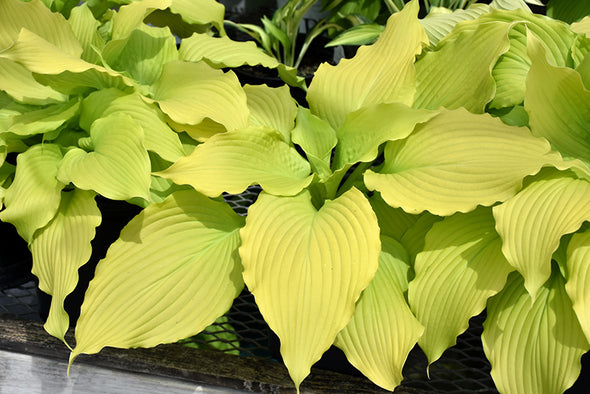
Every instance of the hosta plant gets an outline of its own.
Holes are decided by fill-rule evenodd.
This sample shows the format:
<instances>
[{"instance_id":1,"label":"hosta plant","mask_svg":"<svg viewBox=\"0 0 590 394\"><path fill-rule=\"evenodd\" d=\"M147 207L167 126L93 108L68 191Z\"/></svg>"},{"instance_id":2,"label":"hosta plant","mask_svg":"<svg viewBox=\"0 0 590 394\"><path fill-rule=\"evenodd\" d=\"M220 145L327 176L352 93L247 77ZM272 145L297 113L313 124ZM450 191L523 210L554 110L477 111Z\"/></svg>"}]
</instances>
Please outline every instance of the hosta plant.
<instances>
[{"instance_id":1,"label":"hosta plant","mask_svg":"<svg viewBox=\"0 0 590 394\"><path fill-rule=\"evenodd\" d=\"M391 391L401 383L403 365L410 350L418 343L432 365L468 326L469 318L486 311L482 342L497 389L503 393L560 393L573 384L580 371L580 356L590 349L589 265L590 243L590 139L590 20L569 24L523 10L493 10L458 24L441 38L431 42L418 18L419 2L415 0L390 17L376 44L360 48L354 58L319 68L307 92L308 108L298 107L286 88L227 84L223 94L200 96L193 89L217 86L217 82L190 84L191 78L233 78L200 62L168 61L153 82L131 85L122 92L138 94L142 104L161 112L165 125L183 133L183 152L177 158L147 162L149 181L140 197L146 208L125 227L100 264L84 298L71 357L99 352L105 346L132 348L176 341L194 335L222 316L245 285L252 294L265 320L280 339L282 357L297 390L321 355L333 344L342 349L351 363L376 384ZM12 138L14 131L1 133L3 151L21 150L14 180L4 193L5 210L0 216L24 228L38 265L37 274L62 287L61 255L50 261L49 251L80 253L87 249L97 215L84 211L77 195L93 195L99 186L121 185L89 165L110 156L125 164L134 157L109 142L128 134L147 134L142 118L101 109L117 102L118 96L95 88L80 100L96 118L81 139L69 135L89 124L83 111L54 127L43 116L43 129L30 138ZM0 54L0 59L18 70L29 84L21 96L5 87L3 120L12 126L35 105L41 110L65 103L63 97L87 94L78 81L126 82L114 66L85 70L67 56L53 66L71 69L48 72L40 59L49 44L37 46L34 58L17 41ZM257 183L263 190L244 218L234 213L221 197L223 193L239 193ZM30 186L25 194L20 179L32 178L57 190L55 214L46 221L47 199L25 200L24 194L43 195ZM38 160L52 170L34 171L31 148L51 157ZM60 330L48 329L63 339L64 317L58 305ZM24 102L34 92L36 101L50 95L55 102ZM57 149L55 141L76 141L72 148ZM58 238L64 241L62 249L47 247Z\"/></svg>"}]
</instances>

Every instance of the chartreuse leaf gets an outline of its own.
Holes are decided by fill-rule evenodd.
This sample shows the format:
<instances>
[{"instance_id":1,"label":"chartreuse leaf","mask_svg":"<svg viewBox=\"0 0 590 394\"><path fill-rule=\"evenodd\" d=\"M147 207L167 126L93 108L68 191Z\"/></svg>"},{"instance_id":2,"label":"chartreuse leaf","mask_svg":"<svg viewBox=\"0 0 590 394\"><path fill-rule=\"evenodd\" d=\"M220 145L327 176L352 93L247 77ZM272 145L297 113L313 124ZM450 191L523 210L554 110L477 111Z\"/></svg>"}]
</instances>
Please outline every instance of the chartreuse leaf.
<instances>
[{"instance_id":1,"label":"chartreuse leaf","mask_svg":"<svg viewBox=\"0 0 590 394\"><path fill-rule=\"evenodd\" d=\"M590 256L590 231L584 231L586 232L574 234L570 241L567 251L567 272L568 276L565 288L573 304L573 308L587 340L590 342L590 266L588 263Z\"/></svg>"},{"instance_id":2,"label":"chartreuse leaf","mask_svg":"<svg viewBox=\"0 0 590 394\"><path fill-rule=\"evenodd\" d=\"M103 89L90 94L81 102L80 125L84 130L90 130L92 123L97 119L118 113L129 115L143 130L145 139L144 144L147 150L154 152L167 161L174 162L183 155L183 149L178 134L168 126L158 107L152 103L148 103L137 93L128 94L116 89Z\"/></svg>"},{"instance_id":3,"label":"chartreuse leaf","mask_svg":"<svg viewBox=\"0 0 590 394\"><path fill-rule=\"evenodd\" d=\"M63 192L59 208L55 216L48 225L38 231L35 235L30 246L33 258L33 266L32 271L39 279L39 289L52 296L51 305L48 317L44 327L47 332L65 342L64 336L69 327L69 318L64 308L64 298L74 290L78 282L78 269L89 260L92 250L90 242L95 237L95 228L101 223L101 214L94 200L95 192L74 189L70 192Z\"/></svg>"},{"instance_id":4,"label":"chartreuse leaf","mask_svg":"<svg viewBox=\"0 0 590 394\"><path fill-rule=\"evenodd\" d=\"M358 162L369 162L377 158L379 147L383 142L404 139L413 131L416 124L428 121L438 113L434 111L417 110L400 103L387 103L367 106L348 114L342 126L336 130L338 141L335 152L333 168L340 169L346 165Z\"/></svg>"},{"instance_id":5,"label":"chartreuse leaf","mask_svg":"<svg viewBox=\"0 0 590 394\"><path fill-rule=\"evenodd\" d=\"M578 22L572 23L570 26L571 30L577 33L584 34L585 36L590 38L590 16L587 16Z\"/></svg>"},{"instance_id":6,"label":"chartreuse leaf","mask_svg":"<svg viewBox=\"0 0 590 394\"><path fill-rule=\"evenodd\" d=\"M523 178L538 172L544 164L555 162L555 154L551 153L549 144L545 140L533 137L528 129L509 126L486 114L471 114L464 109L444 111L426 123L417 126L413 134L404 140L388 142L385 148L385 164L378 173L368 170L365 174L365 182L368 188L380 191L384 200L393 207L401 207L409 213L418 213L427 210L436 215L448 216L454 213L471 211L478 205L488 206L511 197L521 188Z\"/></svg>"},{"instance_id":7,"label":"chartreuse leaf","mask_svg":"<svg viewBox=\"0 0 590 394\"><path fill-rule=\"evenodd\" d=\"M328 121L333 128L338 128L344 121L347 114L365 106L382 103L399 102L408 105L413 104L415 89L415 71L414 66L415 56L421 52L423 44L427 43L427 38L418 20L419 2L414 0L407 4L401 12L395 13L389 18L385 30L374 45L359 48L355 57L351 59L342 59L336 67L323 63L318 69L309 88L307 98L311 111L316 115Z\"/></svg>"},{"instance_id":8,"label":"chartreuse leaf","mask_svg":"<svg viewBox=\"0 0 590 394\"><path fill-rule=\"evenodd\" d=\"M244 88L247 98L247 103L249 110L249 124L253 125L262 126L279 131L284 137L286 141L290 140L290 133L294 126L295 120L297 113L297 103L291 96L289 88L286 86L276 88L272 88L265 85L245 85Z\"/></svg>"},{"instance_id":9,"label":"chartreuse leaf","mask_svg":"<svg viewBox=\"0 0 590 394\"><path fill-rule=\"evenodd\" d=\"M230 130L247 126L249 111L247 105L247 97L234 73L230 72L224 73L220 70L213 69L204 62L194 63L179 61L173 61L165 64L159 80L152 86L153 92L153 97L160 107L173 121L183 124L195 125L201 123L206 117L221 124Z\"/></svg>"},{"instance_id":10,"label":"chartreuse leaf","mask_svg":"<svg viewBox=\"0 0 590 394\"><path fill-rule=\"evenodd\" d=\"M119 40L113 40L107 43L102 52L102 59L113 69L122 72L124 72L143 85L151 85L158 79L162 71L163 64L173 60L177 60L178 56L175 39L168 28L157 28L142 24L138 28L134 29L127 37Z\"/></svg>"},{"instance_id":11,"label":"chartreuse leaf","mask_svg":"<svg viewBox=\"0 0 590 394\"><path fill-rule=\"evenodd\" d=\"M67 102L51 105L27 112L13 117L12 122L7 131L16 135L23 136L29 136L46 133L55 130L78 114L79 110L79 102L76 98Z\"/></svg>"},{"instance_id":12,"label":"chartreuse leaf","mask_svg":"<svg viewBox=\"0 0 590 394\"><path fill-rule=\"evenodd\" d=\"M163 10L170 6L173 0L144 0L140 1L134 1L121 7L118 12L113 15L112 20L112 32L111 34L112 40L117 40L126 38L137 28L141 25L146 17L156 9Z\"/></svg>"},{"instance_id":13,"label":"chartreuse leaf","mask_svg":"<svg viewBox=\"0 0 590 394\"><path fill-rule=\"evenodd\" d=\"M408 299L413 312L425 328L424 333L418 342L431 364L439 358L447 348L455 345L457 336L468 328L470 318L482 312L489 297L501 291L509 274L513 269L502 254L502 242L494 228L494 220L490 208L481 207L471 213L454 215L435 223L427 234L423 251L417 254L414 267L416 275L414 280L409 284Z\"/></svg>"},{"instance_id":14,"label":"chartreuse leaf","mask_svg":"<svg viewBox=\"0 0 590 394\"><path fill-rule=\"evenodd\" d=\"M170 6L170 11L181 16L183 20L190 24L203 25L212 24L221 35L225 35L224 25L225 7L217 1L213 0L172 0L172 4Z\"/></svg>"},{"instance_id":15,"label":"chartreuse leaf","mask_svg":"<svg viewBox=\"0 0 590 394\"><path fill-rule=\"evenodd\" d=\"M192 190L175 192L163 202L149 205L122 230L120 238L110 247L105 258L98 264L95 276L87 290L76 329L76 346L70 357L70 363L81 353L94 354L106 346L125 348L155 346L159 344L177 341L194 335L212 323L229 309L233 300L243 288L239 258L237 251L240 243L239 230L243 224L244 219L234 213L226 203L214 201Z\"/></svg>"},{"instance_id":16,"label":"chartreuse leaf","mask_svg":"<svg viewBox=\"0 0 590 394\"><path fill-rule=\"evenodd\" d=\"M217 197L223 192L234 194L242 193L251 184L259 184L269 193L280 195L295 195L308 186L312 179L309 163L274 130L258 127L250 127L211 136L205 143L198 145L190 155L183 157L167 169L156 174L179 184L188 184L200 192L211 197Z\"/></svg>"},{"instance_id":17,"label":"chartreuse leaf","mask_svg":"<svg viewBox=\"0 0 590 394\"><path fill-rule=\"evenodd\" d=\"M539 291L536 301L532 301L523 284L522 277L516 273L510 275L506 286L501 293L490 299L487 309L487 315L482 336L483 348L492 366L491 374L498 391L504 393L562 393L575 382L580 372L580 358L590 347L584 336L572 307L572 304L564 288L564 281L556 268L552 276Z\"/></svg>"},{"instance_id":18,"label":"chartreuse leaf","mask_svg":"<svg viewBox=\"0 0 590 394\"><path fill-rule=\"evenodd\" d=\"M453 11L446 8L440 7L432 8L431 10L420 22L424 29L428 37L431 46L436 46L442 39L444 37L452 31L456 24L463 21L476 19L481 15L490 11L490 6L486 4L473 4L465 9L460 8Z\"/></svg>"},{"instance_id":19,"label":"chartreuse leaf","mask_svg":"<svg viewBox=\"0 0 590 394\"><path fill-rule=\"evenodd\" d=\"M59 102L67 101L67 96L47 86L40 84L33 76L31 72L21 65L8 59L0 58L0 90L4 91L18 101L26 104L43 105Z\"/></svg>"},{"instance_id":20,"label":"chartreuse leaf","mask_svg":"<svg viewBox=\"0 0 590 394\"><path fill-rule=\"evenodd\" d=\"M235 41L226 36L222 37L214 37L207 34L194 33L191 37L182 40L179 52L180 58L187 61L196 62L203 60L216 68L228 67L233 68L239 67L244 65L255 66L261 66L272 69L276 69L283 80L290 85L303 87L306 84L303 78L297 76L297 70L281 63L275 58L266 53L252 41Z\"/></svg>"},{"instance_id":21,"label":"chartreuse leaf","mask_svg":"<svg viewBox=\"0 0 590 394\"><path fill-rule=\"evenodd\" d=\"M36 34L66 53L77 58L82 52L82 48L72 31L68 23L61 14L53 13L40 1L36 1L25 2L18 0L5 0L0 3L0 51L10 47L17 38L23 28Z\"/></svg>"},{"instance_id":22,"label":"chartreuse leaf","mask_svg":"<svg viewBox=\"0 0 590 394\"><path fill-rule=\"evenodd\" d=\"M486 14L479 18L480 23L488 23L496 21L503 21L511 24L512 28L509 33L510 48L497 62L492 72L497 86L495 96L490 104L490 108L501 108L517 105L523 102L526 88L525 84L528 71L530 67L530 60L527 54L527 37L529 32L540 38L543 43L548 49L547 55L553 64L561 66L567 66L575 34L563 23L521 9L512 11L493 10L490 14Z\"/></svg>"},{"instance_id":23,"label":"chartreuse leaf","mask_svg":"<svg viewBox=\"0 0 590 394\"><path fill-rule=\"evenodd\" d=\"M101 51L106 43L97 31L101 23L95 19L91 11L86 3L84 3L79 6L72 9L70 16L68 21L83 50L82 54L79 56L84 60L93 63L100 63L100 57L97 51Z\"/></svg>"},{"instance_id":24,"label":"chartreuse leaf","mask_svg":"<svg viewBox=\"0 0 590 394\"><path fill-rule=\"evenodd\" d=\"M386 236L381 236L382 248L379 260L379 266L374 278L362 294L356 305L352 319L336 338L335 345L344 351L349 362L357 368L374 383L387 390L393 391L401 382L403 366L408 355L425 329L411 312L404 295L408 285L409 258L407 253L397 241Z\"/></svg>"},{"instance_id":25,"label":"chartreuse leaf","mask_svg":"<svg viewBox=\"0 0 590 394\"><path fill-rule=\"evenodd\" d=\"M486 105L495 95L495 83L491 73L492 68L501 55L509 49L508 31L512 25L502 22L481 24L476 20L464 22L443 39L432 52L428 52L415 64L416 70L417 90L413 107L420 108L436 109L442 106L451 109L462 107L474 113L483 113Z\"/></svg>"},{"instance_id":26,"label":"chartreuse leaf","mask_svg":"<svg viewBox=\"0 0 590 394\"><path fill-rule=\"evenodd\" d=\"M249 210L245 227L241 230L242 244L240 252L244 269L243 277L248 288L254 295L258 306L265 320L281 340L281 356L297 389L309 372L311 367L332 344L337 334L349 321L354 311L354 305L363 289L369 284L376 272L381 248L377 220L367 200L361 192L353 187L335 200L328 200L318 211L312 203L310 193L306 190L294 197L277 197L263 192Z\"/></svg>"},{"instance_id":27,"label":"chartreuse leaf","mask_svg":"<svg viewBox=\"0 0 590 394\"><path fill-rule=\"evenodd\" d=\"M117 113L95 121L90 130L90 136L82 142L89 145L91 151L87 152L80 148L73 148L65 154L57 178L64 183L72 182L76 187L86 190L93 190L109 199L118 200L127 200L137 196L149 200L150 170L150 162L148 154L143 144L143 131L140 125L129 116Z\"/></svg>"},{"instance_id":28,"label":"chartreuse leaf","mask_svg":"<svg viewBox=\"0 0 590 394\"><path fill-rule=\"evenodd\" d=\"M17 160L17 167L14 180L5 193L4 200L5 208L0 214L0 220L11 223L15 226L20 236L29 243L33 240L34 232L43 227L56 215L61 199L61 191L64 186L56 177L62 156L59 146L51 144L39 144L31 147L25 152L18 155Z\"/></svg>"},{"instance_id":29,"label":"chartreuse leaf","mask_svg":"<svg viewBox=\"0 0 590 394\"><path fill-rule=\"evenodd\" d=\"M369 199L373 210L377 216L381 234L382 236L386 236L400 242L405 233L417 222L420 216L407 213L401 209L397 208L393 208L384 201L379 193L374 193Z\"/></svg>"},{"instance_id":30,"label":"chartreuse leaf","mask_svg":"<svg viewBox=\"0 0 590 394\"><path fill-rule=\"evenodd\" d=\"M525 107L529 115L529 124L534 135L541 136L549 140L553 147L566 157L577 158L590 165L590 142L588 138L590 123L590 92L584 85L579 73L572 69L565 67L556 67L548 63L545 51L540 41L533 36L529 34L528 45L528 53L532 62L527 79L527 89L525 99Z\"/></svg>"},{"instance_id":31,"label":"chartreuse leaf","mask_svg":"<svg viewBox=\"0 0 590 394\"><path fill-rule=\"evenodd\" d=\"M314 173L318 174L321 180L326 180L332 175L331 164L332 152L338 141L335 131L327 122L312 114L307 108L299 107L297 114L296 125L291 133L292 141L303 149Z\"/></svg>"},{"instance_id":32,"label":"chartreuse leaf","mask_svg":"<svg viewBox=\"0 0 590 394\"><path fill-rule=\"evenodd\" d=\"M515 196L502 204L493 208L497 231L503 239L502 250L507 259L524 277L526 289L534 299L551 274L551 257L558 248L560 239L563 235L575 232L585 220L590 220L590 182L572 177L567 173L545 172Z\"/></svg>"}]
</instances>

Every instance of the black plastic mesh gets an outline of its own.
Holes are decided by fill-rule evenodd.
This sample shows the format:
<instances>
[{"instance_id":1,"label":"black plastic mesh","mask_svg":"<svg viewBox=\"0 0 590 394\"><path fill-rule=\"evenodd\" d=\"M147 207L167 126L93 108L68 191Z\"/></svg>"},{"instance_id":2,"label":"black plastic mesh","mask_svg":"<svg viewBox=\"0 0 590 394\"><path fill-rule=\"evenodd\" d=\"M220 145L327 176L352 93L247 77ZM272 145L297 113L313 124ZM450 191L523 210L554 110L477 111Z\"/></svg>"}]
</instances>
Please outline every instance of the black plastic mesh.
<instances>
[{"instance_id":1,"label":"black plastic mesh","mask_svg":"<svg viewBox=\"0 0 590 394\"><path fill-rule=\"evenodd\" d=\"M403 370L404 376L402 387L412 388L426 392L449 393L497 393L489 373L490 366L484 355L480 338L484 316L480 315L471 319L469 329L458 338L457 345L447 350L437 362L430 366L429 377L426 372L427 364L426 357L418 346L411 352ZM251 294L245 289L225 316L226 321L214 323L213 329L189 339L188 345L213 348L222 348L222 351L246 357L255 357L269 359L277 359L278 342L262 318ZM11 278L10 283L0 283L0 315L5 315L34 320L40 320L38 309L37 286L33 276L29 273L18 278ZM240 195L223 195L226 200L238 214L245 215L248 208L257 198L261 188L255 186ZM331 354L321 360L317 367L359 374L350 366L346 369L332 364L342 362L339 349L331 349ZM20 262L19 267L28 262Z\"/></svg>"}]
</instances>

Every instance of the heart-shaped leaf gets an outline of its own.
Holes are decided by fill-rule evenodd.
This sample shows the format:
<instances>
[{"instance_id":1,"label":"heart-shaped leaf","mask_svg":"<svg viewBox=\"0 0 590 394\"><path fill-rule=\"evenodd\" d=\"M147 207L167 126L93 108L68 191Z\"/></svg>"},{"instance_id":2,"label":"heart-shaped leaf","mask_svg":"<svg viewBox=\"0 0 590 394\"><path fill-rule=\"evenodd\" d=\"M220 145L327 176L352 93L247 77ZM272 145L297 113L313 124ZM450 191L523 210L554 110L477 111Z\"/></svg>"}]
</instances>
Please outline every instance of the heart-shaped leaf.
<instances>
[{"instance_id":1,"label":"heart-shaped leaf","mask_svg":"<svg viewBox=\"0 0 590 394\"><path fill-rule=\"evenodd\" d=\"M310 371L310 368L333 343L337 333L349 322L354 310L354 305L363 289L367 286L375 274L381 249L377 220L367 200L361 192L353 188L334 200L327 201L319 210L312 205L310 192L304 191L295 197L277 197L263 192L256 202L250 207L245 226L241 232L242 244L240 251L244 268L243 278L248 288L254 295L263 317L281 341L281 355L297 388Z\"/></svg>"}]
</instances>

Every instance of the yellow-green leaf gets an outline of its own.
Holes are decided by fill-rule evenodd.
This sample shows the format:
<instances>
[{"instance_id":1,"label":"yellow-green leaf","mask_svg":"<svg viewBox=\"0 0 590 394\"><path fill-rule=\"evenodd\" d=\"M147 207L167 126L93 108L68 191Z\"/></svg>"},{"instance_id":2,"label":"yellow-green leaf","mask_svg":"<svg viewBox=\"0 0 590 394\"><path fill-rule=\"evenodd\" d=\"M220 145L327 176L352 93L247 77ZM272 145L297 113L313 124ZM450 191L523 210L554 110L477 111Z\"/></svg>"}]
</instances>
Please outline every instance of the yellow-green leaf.
<instances>
[{"instance_id":1,"label":"yellow-green leaf","mask_svg":"<svg viewBox=\"0 0 590 394\"><path fill-rule=\"evenodd\" d=\"M62 102L66 100L67 96L55 90L48 86L43 85L34 78L32 72L28 70L22 65L8 59L0 58L0 89L6 92L16 100L23 103L27 104L44 105L58 102Z\"/></svg>"},{"instance_id":2,"label":"yellow-green leaf","mask_svg":"<svg viewBox=\"0 0 590 394\"><path fill-rule=\"evenodd\" d=\"M580 159L590 165L590 142L588 138L590 127L590 92L584 85L580 75L577 71L566 67L556 67L547 61L546 52L541 42L532 35L528 36L528 53L532 63L527 78L527 87L525 99L525 107L529 115L529 123L533 134L547 139L555 149L567 157Z\"/></svg>"},{"instance_id":3,"label":"yellow-green leaf","mask_svg":"<svg viewBox=\"0 0 590 394\"><path fill-rule=\"evenodd\" d=\"M349 321L353 313L355 303L376 272L381 248L377 220L367 200L361 192L353 188L334 200L329 200L318 210L313 206L309 192L305 191L295 197L278 197L263 193L254 204L250 207L245 226L241 232L242 244L240 251L244 268L244 280L248 288L254 295L263 317L281 341L281 355L297 388L310 371L311 367L332 344L337 334Z\"/></svg>"},{"instance_id":4,"label":"yellow-green leaf","mask_svg":"<svg viewBox=\"0 0 590 394\"><path fill-rule=\"evenodd\" d=\"M47 332L65 342L64 336L69 327L69 318L64 308L64 300L75 288L78 282L78 269L89 260L92 250L90 242L95 237L95 228L101 223L101 214L94 200L95 192L76 190L69 192L62 192L61 202L56 215L47 225L36 233L31 243L30 247L33 258L33 266L32 271L39 279L39 289L52 296L51 305L48 317L44 327Z\"/></svg>"},{"instance_id":5,"label":"yellow-green leaf","mask_svg":"<svg viewBox=\"0 0 590 394\"><path fill-rule=\"evenodd\" d=\"M401 12L395 13L389 18L385 29L375 44L359 48L355 57L348 60L344 59L336 66L323 63L316 72L308 91L307 100L313 113L321 118L326 120L336 129L343 123L347 114L364 106L381 103L400 102L410 106L414 101L416 74L414 67L415 56L421 52L423 46L428 40L417 18L419 7L418 1L414 0L407 4Z\"/></svg>"},{"instance_id":6,"label":"yellow-green leaf","mask_svg":"<svg viewBox=\"0 0 590 394\"><path fill-rule=\"evenodd\" d=\"M585 220L590 220L590 182L572 177L565 173L550 173L531 183L515 196L504 203L493 208L496 224L496 228L503 241L503 252L510 264L516 268L523 276L525 280L525 287L534 299L537 293L549 278L551 274L551 259L554 252L558 249L560 239L563 235L571 233L577 230Z\"/></svg>"},{"instance_id":7,"label":"yellow-green leaf","mask_svg":"<svg viewBox=\"0 0 590 394\"><path fill-rule=\"evenodd\" d=\"M39 144L33 146L17 157L17 167L14 180L5 193L4 200L5 209L0 214L0 220L11 223L17 228L19 235L29 243L33 240L34 232L43 227L56 215L61 199L61 191L65 184L59 181L56 177L62 156L59 146L51 144Z\"/></svg>"},{"instance_id":8,"label":"yellow-green leaf","mask_svg":"<svg viewBox=\"0 0 590 394\"><path fill-rule=\"evenodd\" d=\"M408 355L423 331L423 327L410 311L404 295L408 284L409 258L407 253L396 240L382 235L382 250L379 260L379 266L374 278L362 294L356 305L355 312L346 327L338 334L335 344L344 351L348 360L374 383L387 390L393 391L402 381L402 369Z\"/></svg>"},{"instance_id":9,"label":"yellow-green leaf","mask_svg":"<svg viewBox=\"0 0 590 394\"><path fill-rule=\"evenodd\" d=\"M241 268L237 251L240 243L239 231L244 219L234 213L227 204L211 200L193 191L181 191L173 194L163 202L150 205L124 228L119 239L110 247L105 258L98 263L96 273L87 290L76 329L76 346L71 355L70 360L82 353L93 354L108 346L126 348L155 346L161 343L173 342L197 334L229 309L233 300L242 290Z\"/></svg>"},{"instance_id":10,"label":"yellow-green leaf","mask_svg":"<svg viewBox=\"0 0 590 394\"><path fill-rule=\"evenodd\" d=\"M416 256L415 269L415 278L409 285L408 297L411 308L425 328L424 333L418 343L426 355L430 364L439 359L445 350L456 344L456 337L468 328L470 318L484 311L488 298L501 291L505 284L509 273L513 270L504 257L501 250L502 242L494 228L494 220L490 208L480 208L467 214L457 214L435 223L427 234L423 251Z\"/></svg>"},{"instance_id":11,"label":"yellow-green leaf","mask_svg":"<svg viewBox=\"0 0 590 394\"><path fill-rule=\"evenodd\" d=\"M101 24L98 20L95 19L90 9L86 3L84 3L79 6L73 8L68 21L83 50L82 54L80 56L82 59L95 64L100 64L100 57L97 51L101 51L105 45L105 41L99 34L98 29Z\"/></svg>"},{"instance_id":12,"label":"yellow-green leaf","mask_svg":"<svg viewBox=\"0 0 590 394\"><path fill-rule=\"evenodd\" d=\"M58 179L66 183L72 182L76 187L86 190L93 190L109 199L118 200L127 200L137 196L149 200L150 174L151 170L149 157L143 143L144 138L143 131L140 125L128 115L116 113L94 122L90 130L90 136L84 142L90 145L92 151L88 152L80 148L71 149L65 155L58 174Z\"/></svg>"},{"instance_id":13,"label":"yellow-green leaf","mask_svg":"<svg viewBox=\"0 0 590 394\"><path fill-rule=\"evenodd\" d=\"M297 109L296 101L292 98L288 87L284 86L276 88L272 88L265 85L245 85L244 88L247 98L247 104L250 112L249 117L249 125L263 126L280 132L284 137L286 141L290 141L290 133L294 126Z\"/></svg>"},{"instance_id":14,"label":"yellow-green leaf","mask_svg":"<svg viewBox=\"0 0 590 394\"><path fill-rule=\"evenodd\" d=\"M384 200L393 207L400 207L410 213L417 213L427 210L434 214L445 216L458 212L469 212L479 205L488 206L511 197L521 188L523 178L538 172L542 166L555 161L555 155L551 153L549 143L545 140L533 137L527 128L509 126L486 114L473 114L463 109L443 112L426 123L417 126L413 134L404 140L388 142L385 148L385 164L379 172L367 171L364 178L367 187L380 191Z\"/></svg>"},{"instance_id":15,"label":"yellow-green leaf","mask_svg":"<svg viewBox=\"0 0 590 394\"><path fill-rule=\"evenodd\" d=\"M112 40L117 40L126 38L130 34L137 28L142 25L144 19L151 13L157 9L163 10L171 5L173 0L143 0L139 1L134 1L121 7L112 17L112 32L111 34Z\"/></svg>"},{"instance_id":16,"label":"yellow-green leaf","mask_svg":"<svg viewBox=\"0 0 590 394\"><path fill-rule=\"evenodd\" d=\"M179 61L173 61L165 64L159 80L152 86L154 99L159 103L161 110L177 123L195 125L208 118L223 125L229 130L247 126L249 114L246 95L234 73L230 71L226 73L212 68L204 62L194 63Z\"/></svg>"},{"instance_id":17,"label":"yellow-green leaf","mask_svg":"<svg viewBox=\"0 0 590 394\"><path fill-rule=\"evenodd\" d=\"M79 114L79 100L73 99L68 102L46 106L42 108L30 111L13 117L12 122L7 131L16 135L23 136L29 136L47 133L55 130Z\"/></svg>"},{"instance_id":18,"label":"yellow-green leaf","mask_svg":"<svg viewBox=\"0 0 590 394\"><path fill-rule=\"evenodd\" d=\"M489 301L482 339L484 350L492 366L491 375L499 392L508 394L535 393L562 393L575 382L580 372L580 358L590 347L585 338L572 308L572 304L564 288L564 280L556 269L548 282L540 289L536 300L532 301L523 284L522 277L516 273L511 274L504 290Z\"/></svg>"},{"instance_id":19,"label":"yellow-green leaf","mask_svg":"<svg viewBox=\"0 0 590 394\"><path fill-rule=\"evenodd\" d=\"M590 231L584 231L586 232L574 234L569 244L567 251L567 282L565 286L567 292L573 304L573 308L576 314L587 340L590 342L590 264L587 263L590 261Z\"/></svg>"},{"instance_id":20,"label":"yellow-green leaf","mask_svg":"<svg viewBox=\"0 0 590 394\"><path fill-rule=\"evenodd\" d=\"M219 196L223 192L234 194L240 193L253 184L259 184L269 193L281 195L296 195L311 182L309 163L291 146L287 143L277 131L258 127L251 127L214 135L202 144L198 145L191 154L180 159L166 170L155 173L178 184L188 184L202 193L211 197Z\"/></svg>"},{"instance_id":21,"label":"yellow-green leaf","mask_svg":"<svg viewBox=\"0 0 590 394\"><path fill-rule=\"evenodd\" d=\"M338 141L334 156L334 163L333 168L340 169L347 164L353 164L357 162L369 162L377 158L379 147L383 142L404 139L413 131L416 124L425 122L435 116L437 112L433 111L413 109L404 104L398 103L390 103L388 104L378 104L364 107L347 115L345 120L341 127L336 130Z\"/></svg>"}]
</instances>

